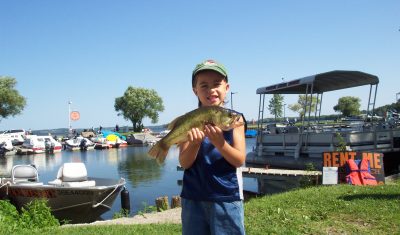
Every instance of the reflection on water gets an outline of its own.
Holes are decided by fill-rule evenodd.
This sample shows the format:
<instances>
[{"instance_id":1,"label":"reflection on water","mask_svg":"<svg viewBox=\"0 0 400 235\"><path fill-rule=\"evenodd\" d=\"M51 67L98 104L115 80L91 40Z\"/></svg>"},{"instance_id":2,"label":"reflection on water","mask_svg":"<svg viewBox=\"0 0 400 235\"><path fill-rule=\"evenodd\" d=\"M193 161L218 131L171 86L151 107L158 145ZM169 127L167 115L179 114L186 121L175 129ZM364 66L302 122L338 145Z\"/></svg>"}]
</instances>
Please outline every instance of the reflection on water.
<instances>
[{"instance_id":1,"label":"reflection on water","mask_svg":"<svg viewBox=\"0 0 400 235\"><path fill-rule=\"evenodd\" d=\"M0 158L0 176L10 175L12 166L18 164L33 164L38 168L40 181L45 182L55 179L58 170L61 165L66 162L83 162L86 164L88 175L92 177L113 178L126 178L126 187L130 193L132 215L136 214L138 211L143 210L145 206L154 205L155 199L160 196L167 196L171 199L174 196L180 194L181 188L176 182L182 179L183 172L177 171L178 159L178 148L172 147L169 152L165 162L161 165L157 164L156 161L147 156L148 147L127 147L127 148L103 150L93 150L85 152L75 151L76 152L64 151L60 153L50 154L23 155L7 156L4 158ZM111 219L114 213L119 212L121 208L120 197L118 197L115 202L111 210L103 215L103 219ZM257 183L254 179L244 179L245 188L255 192ZM247 139L247 150L250 151L255 140L253 139Z\"/></svg>"},{"instance_id":2,"label":"reflection on water","mask_svg":"<svg viewBox=\"0 0 400 235\"><path fill-rule=\"evenodd\" d=\"M160 179L161 175L162 166L160 165L154 164L154 161L150 160L147 154L147 149L141 148L132 148L136 151L134 151L127 153L126 160L118 163L118 170L121 174L125 176L128 181L132 184L132 187L136 187L142 183L149 182Z\"/></svg>"}]
</instances>

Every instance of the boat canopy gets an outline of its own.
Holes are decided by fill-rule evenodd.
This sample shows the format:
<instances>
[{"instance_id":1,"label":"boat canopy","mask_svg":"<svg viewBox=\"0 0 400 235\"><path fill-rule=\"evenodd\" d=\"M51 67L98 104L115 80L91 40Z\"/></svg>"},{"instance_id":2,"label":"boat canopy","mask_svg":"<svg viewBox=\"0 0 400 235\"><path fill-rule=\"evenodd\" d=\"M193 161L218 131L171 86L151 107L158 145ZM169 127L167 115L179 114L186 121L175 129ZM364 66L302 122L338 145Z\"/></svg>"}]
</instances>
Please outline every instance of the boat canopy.
<instances>
[{"instance_id":1,"label":"boat canopy","mask_svg":"<svg viewBox=\"0 0 400 235\"><path fill-rule=\"evenodd\" d=\"M358 71L350 71L336 70L331 72L322 73L298 79L269 86L265 87L258 88L256 92L258 94L305 94L309 92L310 86L313 86L312 93L322 94L324 92L337 90L354 87L366 85L375 85L379 83L379 80L377 76L362 72Z\"/></svg>"},{"instance_id":2,"label":"boat canopy","mask_svg":"<svg viewBox=\"0 0 400 235\"><path fill-rule=\"evenodd\" d=\"M107 136L112 135L114 135L120 138L121 139L126 140L126 137L122 135L117 132L115 132L107 130L102 130L101 132L104 138L107 138ZM116 140L115 139L115 137L109 137L112 138L112 141Z\"/></svg>"}]
</instances>

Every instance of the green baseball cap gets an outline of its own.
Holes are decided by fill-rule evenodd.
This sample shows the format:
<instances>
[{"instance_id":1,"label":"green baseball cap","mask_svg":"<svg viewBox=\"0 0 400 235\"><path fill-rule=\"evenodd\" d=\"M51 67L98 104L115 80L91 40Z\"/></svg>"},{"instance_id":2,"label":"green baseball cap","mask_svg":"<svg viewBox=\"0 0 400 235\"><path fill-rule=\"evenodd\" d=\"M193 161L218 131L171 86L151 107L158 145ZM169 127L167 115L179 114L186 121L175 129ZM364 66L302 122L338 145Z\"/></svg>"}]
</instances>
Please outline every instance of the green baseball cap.
<instances>
[{"instance_id":1,"label":"green baseball cap","mask_svg":"<svg viewBox=\"0 0 400 235\"><path fill-rule=\"evenodd\" d=\"M196 66L192 73L192 85L194 86L195 81L195 77L200 71L209 70L215 71L224 76L227 82L228 80L228 76L226 68L221 64L214 60L212 60L208 59L210 60L205 60L205 61L201 63Z\"/></svg>"}]
</instances>

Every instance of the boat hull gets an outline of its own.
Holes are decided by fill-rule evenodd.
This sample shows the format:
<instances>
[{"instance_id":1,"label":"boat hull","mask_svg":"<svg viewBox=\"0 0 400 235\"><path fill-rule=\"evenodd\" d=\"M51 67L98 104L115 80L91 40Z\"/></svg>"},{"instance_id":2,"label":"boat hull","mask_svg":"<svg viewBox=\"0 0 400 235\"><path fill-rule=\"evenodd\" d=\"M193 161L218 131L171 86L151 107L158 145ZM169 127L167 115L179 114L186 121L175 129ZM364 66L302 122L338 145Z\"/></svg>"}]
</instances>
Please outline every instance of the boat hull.
<instances>
[{"instance_id":1,"label":"boat hull","mask_svg":"<svg viewBox=\"0 0 400 235\"><path fill-rule=\"evenodd\" d=\"M390 170L397 169L400 165L396 163L398 161L392 161L391 158L400 159L394 155L400 154L400 129L394 129L357 131L338 131L294 133L289 132L265 133L257 137L257 144L252 152L247 154L246 161L246 165L267 165L274 168L305 169L310 163L317 169L322 170L322 156L323 152L338 151L338 146L342 145L348 150L360 152L379 152L384 154L384 158L387 163L385 167L385 172Z\"/></svg>"},{"instance_id":2,"label":"boat hull","mask_svg":"<svg viewBox=\"0 0 400 235\"><path fill-rule=\"evenodd\" d=\"M322 170L322 152L320 158L299 157L297 159L292 156L263 156L259 157L255 152L249 152L246 157L246 166L266 166L274 168L293 169L298 169L305 170L310 163L318 170Z\"/></svg>"},{"instance_id":3,"label":"boat hull","mask_svg":"<svg viewBox=\"0 0 400 235\"><path fill-rule=\"evenodd\" d=\"M19 209L36 199L46 199L53 215L61 222L74 223L87 223L99 220L101 215L111 209L112 205L125 183L124 179L116 180L96 178L91 178L90 180L96 180L96 186L92 187L60 187L52 185L37 185L33 183L32 185L11 185L5 186L0 189L0 199L7 199Z\"/></svg>"},{"instance_id":4,"label":"boat hull","mask_svg":"<svg viewBox=\"0 0 400 235\"><path fill-rule=\"evenodd\" d=\"M107 149L111 148L111 146L107 144L103 143L95 143L94 148L95 149Z\"/></svg>"}]
</instances>

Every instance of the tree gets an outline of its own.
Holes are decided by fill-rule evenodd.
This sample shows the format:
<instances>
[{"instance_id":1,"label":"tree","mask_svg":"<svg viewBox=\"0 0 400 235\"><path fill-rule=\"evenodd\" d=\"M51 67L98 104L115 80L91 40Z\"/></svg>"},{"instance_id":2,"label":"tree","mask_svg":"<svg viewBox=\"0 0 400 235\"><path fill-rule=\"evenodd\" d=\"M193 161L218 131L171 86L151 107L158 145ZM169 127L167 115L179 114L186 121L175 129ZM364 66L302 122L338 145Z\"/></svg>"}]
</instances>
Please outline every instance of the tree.
<instances>
[{"instance_id":1,"label":"tree","mask_svg":"<svg viewBox=\"0 0 400 235\"><path fill-rule=\"evenodd\" d=\"M24 108L26 104L26 100L25 97L21 96L17 90L16 91L15 87L17 83L15 79L15 78L10 77L6 76L0 76L0 122L2 118L4 119L10 116L14 116L20 114Z\"/></svg>"},{"instance_id":2,"label":"tree","mask_svg":"<svg viewBox=\"0 0 400 235\"><path fill-rule=\"evenodd\" d=\"M129 86L122 97L118 97L115 99L115 103L114 107L118 114L123 116L125 120L129 120L132 122L134 131L139 133L143 127L142 121L146 116L152 120L152 123L156 123L159 117L158 112L164 111L163 101L158 95L156 91L152 89L136 88Z\"/></svg>"},{"instance_id":3,"label":"tree","mask_svg":"<svg viewBox=\"0 0 400 235\"><path fill-rule=\"evenodd\" d=\"M394 103L382 106L375 109L375 114L376 114L380 116L385 116L387 111L391 111L400 112L400 102L395 102L397 103Z\"/></svg>"},{"instance_id":4,"label":"tree","mask_svg":"<svg viewBox=\"0 0 400 235\"><path fill-rule=\"evenodd\" d=\"M270 99L269 103L268 108L271 114L275 116L275 122L278 117L282 117L282 109L284 97L280 94L274 94L272 98Z\"/></svg>"},{"instance_id":5,"label":"tree","mask_svg":"<svg viewBox=\"0 0 400 235\"><path fill-rule=\"evenodd\" d=\"M310 112L308 111L314 112L317 101L317 97L311 96L311 110L309 110L309 105L308 105L306 105L306 95L299 95L299 97L297 103L289 105L288 108L293 111L299 113L300 118L302 121L306 113ZM308 101L307 99L308 104L309 104L310 100L310 96L308 96Z\"/></svg>"},{"instance_id":6,"label":"tree","mask_svg":"<svg viewBox=\"0 0 400 235\"><path fill-rule=\"evenodd\" d=\"M334 111L339 112L341 112L343 116L349 116L356 115L360 114L360 106L361 108L360 102L361 102L360 98L356 97L348 96L343 97L339 98L338 103L338 104L333 107Z\"/></svg>"}]
</instances>

